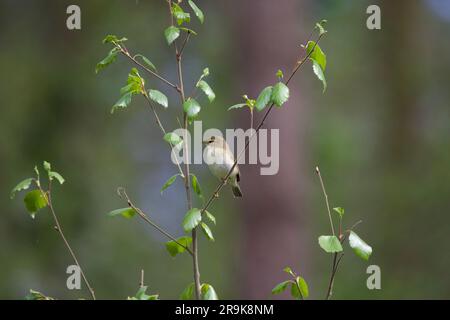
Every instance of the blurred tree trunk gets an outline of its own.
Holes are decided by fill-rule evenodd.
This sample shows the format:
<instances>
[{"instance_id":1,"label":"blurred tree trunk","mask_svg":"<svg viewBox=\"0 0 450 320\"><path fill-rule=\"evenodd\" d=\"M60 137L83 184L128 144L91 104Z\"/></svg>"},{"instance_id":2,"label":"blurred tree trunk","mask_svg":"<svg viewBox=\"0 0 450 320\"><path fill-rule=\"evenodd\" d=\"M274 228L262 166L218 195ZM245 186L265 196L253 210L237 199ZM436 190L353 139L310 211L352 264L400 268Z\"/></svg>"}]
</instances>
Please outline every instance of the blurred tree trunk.
<instances>
[{"instance_id":1,"label":"blurred tree trunk","mask_svg":"<svg viewBox=\"0 0 450 320\"><path fill-rule=\"evenodd\" d=\"M420 21L420 3L403 0L396 1L384 1L382 8L382 24L382 30L386 30L383 34L383 48L381 60L384 65L383 69L384 83L389 93L388 98L389 108L386 119L386 135L383 140L386 144L387 163L394 166L394 171L397 166L403 167L416 148L411 148L417 140L416 131L418 116L417 110L418 98L421 87L420 81L421 65L419 56L425 47L416 32L411 32L415 25L424 25Z\"/></svg>"},{"instance_id":2,"label":"blurred tree trunk","mask_svg":"<svg viewBox=\"0 0 450 320\"><path fill-rule=\"evenodd\" d=\"M300 98L298 81L294 80L290 84L291 97L286 105L281 109L274 109L263 127L280 129L280 165L278 174L271 176L261 176L259 165L249 165L241 166L242 186L244 197L241 203L243 224L241 231L242 250L240 260L241 281L240 282L242 297L248 299L256 299L271 298L271 290L276 283L285 279L282 269L288 265L304 273L306 267L306 251L302 239L305 235L306 228L304 211L305 207L304 199L305 169L305 124L308 118L304 95ZM310 12L304 7L308 1L285 0L277 2L266 0L253 1L244 0L239 2L239 10L233 12L236 39L239 46L235 48L238 59L236 73L241 81L235 86L239 89L238 94L247 94L254 99L264 87L275 83L277 79L275 73L281 68L287 78L301 53L300 45L309 34L310 28L304 28L302 12ZM239 127L249 128L249 112L240 112ZM263 113L257 113L255 117L255 128L262 117Z\"/></svg>"}]
</instances>

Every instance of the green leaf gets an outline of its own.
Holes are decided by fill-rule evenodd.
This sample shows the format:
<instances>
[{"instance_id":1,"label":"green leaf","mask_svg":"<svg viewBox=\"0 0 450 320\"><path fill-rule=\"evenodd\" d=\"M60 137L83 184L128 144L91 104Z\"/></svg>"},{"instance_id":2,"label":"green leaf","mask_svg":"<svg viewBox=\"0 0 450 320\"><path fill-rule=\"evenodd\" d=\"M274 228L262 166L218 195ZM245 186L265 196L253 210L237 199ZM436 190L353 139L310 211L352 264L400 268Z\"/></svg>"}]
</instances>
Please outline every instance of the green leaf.
<instances>
[{"instance_id":1,"label":"green leaf","mask_svg":"<svg viewBox=\"0 0 450 320\"><path fill-rule=\"evenodd\" d=\"M180 296L180 299L183 300L189 300L193 299L194 294L194 290L195 286L193 282L192 282L185 288Z\"/></svg>"},{"instance_id":2,"label":"green leaf","mask_svg":"<svg viewBox=\"0 0 450 320\"><path fill-rule=\"evenodd\" d=\"M183 229L187 232L189 232L196 227L197 227L201 220L201 211L197 208L191 208L186 214L184 218L182 223Z\"/></svg>"},{"instance_id":3,"label":"green leaf","mask_svg":"<svg viewBox=\"0 0 450 320\"><path fill-rule=\"evenodd\" d=\"M51 171L48 173L49 177L50 180L57 179L60 184L62 185L65 181L65 180L59 173L54 171Z\"/></svg>"},{"instance_id":4,"label":"green leaf","mask_svg":"<svg viewBox=\"0 0 450 320\"><path fill-rule=\"evenodd\" d=\"M285 281L284 281L276 285L272 290L272 294L279 294L285 291L290 282L291 283L293 282L289 280Z\"/></svg>"},{"instance_id":5,"label":"green leaf","mask_svg":"<svg viewBox=\"0 0 450 320\"><path fill-rule=\"evenodd\" d=\"M206 77L209 76L210 73L209 68L204 68L202 72L202 74L199 79L198 82L202 80Z\"/></svg>"},{"instance_id":6,"label":"green leaf","mask_svg":"<svg viewBox=\"0 0 450 320\"><path fill-rule=\"evenodd\" d=\"M237 109L247 106L247 104L245 103L239 103L241 104L236 104L228 108L228 111L235 109Z\"/></svg>"},{"instance_id":7,"label":"green leaf","mask_svg":"<svg viewBox=\"0 0 450 320\"><path fill-rule=\"evenodd\" d=\"M201 189L199 182L197 178L194 174L191 174L192 178L191 181L192 187L195 193L202 199L203 197Z\"/></svg>"},{"instance_id":8,"label":"green leaf","mask_svg":"<svg viewBox=\"0 0 450 320\"><path fill-rule=\"evenodd\" d=\"M40 176L39 170L37 166L34 166L34 170L37 177L37 180L39 180L39 176Z\"/></svg>"},{"instance_id":9,"label":"green leaf","mask_svg":"<svg viewBox=\"0 0 450 320\"><path fill-rule=\"evenodd\" d=\"M167 132L163 137L164 140L170 144L175 145L176 145L181 142L182 142L182 138L177 134L173 132Z\"/></svg>"},{"instance_id":10,"label":"green leaf","mask_svg":"<svg viewBox=\"0 0 450 320\"><path fill-rule=\"evenodd\" d=\"M296 299L300 299L302 298L301 293L298 288L296 283L295 282L291 282L291 296Z\"/></svg>"},{"instance_id":11,"label":"green leaf","mask_svg":"<svg viewBox=\"0 0 450 320\"><path fill-rule=\"evenodd\" d=\"M120 89L120 92L121 96L122 96L128 93L132 94L136 94L141 93L141 87L140 83L134 82L130 82L132 83L129 83L125 86Z\"/></svg>"},{"instance_id":12,"label":"green leaf","mask_svg":"<svg viewBox=\"0 0 450 320\"><path fill-rule=\"evenodd\" d=\"M246 105L252 109L255 105L256 104L256 100L252 99L249 99L247 95L243 95L244 100L246 101Z\"/></svg>"},{"instance_id":13,"label":"green leaf","mask_svg":"<svg viewBox=\"0 0 450 320\"><path fill-rule=\"evenodd\" d=\"M136 56L135 54L135 58L139 57L142 58L142 59L148 67L150 67L153 71L157 71L157 70L154 64L146 57L141 54L137 54Z\"/></svg>"},{"instance_id":14,"label":"green leaf","mask_svg":"<svg viewBox=\"0 0 450 320\"><path fill-rule=\"evenodd\" d=\"M45 161L44 160L43 165L44 168L47 172L51 171L51 164L49 162Z\"/></svg>"},{"instance_id":15,"label":"green leaf","mask_svg":"<svg viewBox=\"0 0 450 320\"><path fill-rule=\"evenodd\" d=\"M208 225L203 222L200 223L202 224L200 224L203 231L206 236L210 241L214 241L215 240L213 236L213 234L211 230Z\"/></svg>"},{"instance_id":16,"label":"green leaf","mask_svg":"<svg viewBox=\"0 0 450 320\"><path fill-rule=\"evenodd\" d=\"M303 277L297 276L295 280L298 287L297 289L300 288L301 297L306 298L309 296L309 290L308 286L306 282Z\"/></svg>"},{"instance_id":17,"label":"green leaf","mask_svg":"<svg viewBox=\"0 0 450 320\"><path fill-rule=\"evenodd\" d=\"M188 1L188 2L190 6L199 20L202 25L204 22L204 15L201 9L191 0Z\"/></svg>"},{"instance_id":18,"label":"green leaf","mask_svg":"<svg viewBox=\"0 0 450 320\"><path fill-rule=\"evenodd\" d=\"M141 286L138 291L134 297L128 297L127 300L158 300L159 295L155 294L156 295L148 295L146 294L147 286Z\"/></svg>"},{"instance_id":19,"label":"green leaf","mask_svg":"<svg viewBox=\"0 0 450 320\"><path fill-rule=\"evenodd\" d=\"M217 294L212 286L208 284L202 284L201 289L202 299L205 300L219 300Z\"/></svg>"},{"instance_id":20,"label":"green leaf","mask_svg":"<svg viewBox=\"0 0 450 320\"><path fill-rule=\"evenodd\" d=\"M109 43L113 43L120 44L120 43L128 40L127 38L123 37L119 39L117 36L113 35L107 35L103 40L103 42L104 44Z\"/></svg>"},{"instance_id":21,"label":"green leaf","mask_svg":"<svg viewBox=\"0 0 450 320\"><path fill-rule=\"evenodd\" d=\"M182 139L178 134L171 132L167 133L166 133L163 138L165 141L172 145L176 145L182 142Z\"/></svg>"},{"instance_id":22,"label":"green leaf","mask_svg":"<svg viewBox=\"0 0 450 320\"><path fill-rule=\"evenodd\" d=\"M327 33L327 30L325 30L324 26L327 22L327 20L321 20L321 21L316 23L315 28L319 30L319 35L323 35L323 34Z\"/></svg>"},{"instance_id":23,"label":"green leaf","mask_svg":"<svg viewBox=\"0 0 450 320\"><path fill-rule=\"evenodd\" d=\"M295 276L295 275L291 268L290 267L286 267L282 270L285 272L293 276L294 278Z\"/></svg>"},{"instance_id":24,"label":"green leaf","mask_svg":"<svg viewBox=\"0 0 450 320\"><path fill-rule=\"evenodd\" d=\"M51 165L49 162L45 161L44 160L43 166L44 168L48 173L49 180L51 181L56 178L60 184L62 184L66 181L65 180L58 172L51 171Z\"/></svg>"},{"instance_id":25,"label":"green leaf","mask_svg":"<svg viewBox=\"0 0 450 320\"><path fill-rule=\"evenodd\" d=\"M325 92L327 87L327 84L325 76L323 71L319 64L314 60L312 60L313 66L313 70L319 80L321 80L323 84L323 92Z\"/></svg>"},{"instance_id":26,"label":"green leaf","mask_svg":"<svg viewBox=\"0 0 450 320\"><path fill-rule=\"evenodd\" d=\"M114 210L110 212L107 215L111 217L112 217L120 215L128 219L132 218L136 213L136 212L133 208L127 207L128 208L123 208Z\"/></svg>"},{"instance_id":27,"label":"green leaf","mask_svg":"<svg viewBox=\"0 0 450 320\"><path fill-rule=\"evenodd\" d=\"M190 14L185 12L184 11L178 4L174 3L172 6L172 11L173 15L177 21L178 25L180 25L184 23L184 22L189 23L190 21Z\"/></svg>"},{"instance_id":28,"label":"green leaf","mask_svg":"<svg viewBox=\"0 0 450 320\"><path fill-rule=\"evenodd\" d=\"M353 249L356 254L356 255L365 260L368 260L370 256L372 253L372 248L358 236L355 232L351 231L348 239L350 247L353 248Z\"/></svg>"},{"instance_id":29,"label":"green leaf","mask_svg":"<svg viewBox=\"0 0 450 320\"><path fill-rule=\"evenodd\" d=\"M277 106L280 107L288 100L289 96L289 89L284 83L280 82L278 82L273 88L271 97L271 101Z\"/></svg>"},{"instance_id":30,"label":"green leaf","mask_svg":"<svg viewBox=\"0 0 450 320\"><path fill-rule=\"evenodd\" d=\"M273 87L271 86L267 86L269 87L264 88L259 95L256 101L255 106L258 111L262 111L269 103L271 100L272 93Z\"/></svg>"},{"instance_id":31,"label":"green leaf","mask_svg":"<svg viewBox=\"0 0 450 320\"><path fill-rule=\"evenodd\" d=\"M120 92L123 99L128 93L130 96L130 102L131 100L131 96L134 94L145 94L144 89L143 89L145 85L145 81L140 75L137 69L133 67L128 75L127 81L127 85L121 88Z\"/></svg>"},{"instance_id":32,"label":"green leaf","mask_svg":"<svg viewBox=\"0 0 450 320\"><path fill-rule=\"evenodd\" d=\"M32 218L34 218L35 215L37 211L47 206L47 201L45 197L41 191L39 190L34 190L27 193L24 199L24 203Z\"/></svg>"},{"instance_id":33,"label":"green leaf","mask_svg":"<svg viewBox=\"0 0 450 320\"><path fill-rule=\"evenodd\" d=\"M164 33L166 38L167 43L170 45L179 37L180 33L180 29L174 26L171 26L167 28Z\"/></svg>"},{"instance_id":34,"label":"green leaf","mask_svg":"<svg viewBox=\"0 0 450 320\"><path fill-rule=\"evenodd\" d=\"M334 253L343 251L343 249L341 244L339 240L336 236L329 236L321 235L318 240L320 246L325 252L330 253Z\"/></svg>"},{"instance_id":35,"label":"green leaf","mask_svg":"<svg viewBox=\"0 0 450 320\"><path fill-rule=\"evenodd\" d=\"M310 54L310 58L312 62L313 66L313 70L319 80L321 80L323 84L323 92L325 92L327 85L324 73L325 73L327 61L326 56L322 50L319 45L318 45L313 41L309 41L306 46L307 54Z\"/></svg>"},{"instance_id":36,"label":"green leaf","mask_svg":"<svg viewBox=\"0 0 450 320\"><path fill-rule=\"evenodd\" d=\"M117 56L120 51L120 49L116 47L115 47L111 49L108 54L104 59L97 63L95 70L95 73L97 73L105 68L111 64L116 60Z\"/></svg>"},{"instance_id":37,"label":"green leaf","mask_svg":"<svg viewBox=\"0 0 450 320\"><path fill-rule=\"evenodd\" d=\"M169 107L168 106L168 98L161 92L157 90L151 89L148 93L151 100L159 104L165 108Z\"/></svg>"},{"instance_id":38,"label":"green leaf","mask_svg":"<svg viewBox=\"0 0 450 320\"><path fill-rule=\"evenodd\" d=\"M201 110L201 106L199 104L195 99L190 98L183 103L183 108L185 112L186 112L189 119L192 119L196 117L200 111Z\"/></svg>"},{"instance_id":39,"label":"green leaf","mask_svg":"<svg viewBox=\"0 0 450 320\"><path fill-rule=\"evenodd\" d=\"M280 80L282 80L284 76L283 72L281 72L283 71L279 69L276 74L277 78Z\"/></svg>"},{"instance_id":40,"label":"green leaf","mask_svg":"<svg viewBox=\"0 0 450 320\"><path fill-rule=\"evenodd\" d=\"M214 101L215 97L216 97L215 94L207 82L203 80L201 80L197 83L197 87L199 87L205 94L208 98L210 102L210 103Z\"/></svg>"},{"instance_id":41,"label":"green leaf","mask_svg":"<svg viewBox=\"0 0 450 320\"><path fill-rule=\"evenodd\" d=\"M40 292L30 289L29 293L25 296L25 300L55 300L54 298L46 296Z\"/></svg>"},{"instance_id":42,"label":"green leaf","mask_svg":"<svg viewBox=\"0 0 450 320\"><path fill-rule=\"evenodd\" d=\"M209 211L205 210L204 213L207 218L215 225L216 224L216 220L215 216L210 213Z\"/></svg>"},{"instance_id":43,"label":"green leaf","mask_svg":"<svg viewBox=\"0 0 450 320\"><path fill-rule=\"evenodd\" d=\"M195 35L197 35L197 31L196 33L194 30L184 27L179 27L179 29L188 33Z\"/></svg>"},{"instance_id":44,"label":"green leaf","mask_svg":"<svg viewBox=\"0 0 450 320\"><path fill-rule=\"evenodd\" d=\"M16 193L20 191L29 189L30 186L34 179L32 178L27 178L16 185L12 190L10 194L10 198L13 199L14 199Z\"/></svg>"},{"instance_id":45,"label":"green leaf","mask_svg":"<svg viewBox=\"0 0 450 320\"><path fill-rule=\"evenodd\" d=\"M166 242L166 248L169 253L172 257L176 256L178 254L185 252L186 250L185 248L181 246L177 243L175 241L171 240L171 241ZM184 236L177 239L178 242L186 247L190 247L189 246L192 242L192 238L187 236Z\"/></svg>"},{"instance_id":46,"label":"green leaf","mask_svg":"<svg viewBox=\"0 0 450 320\"><path fill-rule=\"evenodd\" d=\"M310 59L315 61L319 64L323 71L324 72L325 72L327 63L326 56L320 47L317 43L313 41L309 41L306 47L307 53L308 55L311 51L312 52L309 57Z\"/></svg>"},{"instance_id":47,"label":"green leaf","mask_svg":"<svg viewBox=\"0 0 450 320\"><path fill-rule=\"evenodd\" d=\"M345 212L344 208L340 207L336 207L332 209L336 212L337 212L341 220L343 217Z\"/></svg>"},{"instance_id":48,"label":"green leaf","mask_svg":"<svg viewBox=\"0 0 450 320\"><path fill-rule=\"evenodd\" d=\"M161 193L162 194L164 190L165 190L169 187L174 183L176 179L179 174L176 174L174 175L167 180L163 186L160 191Z\"/></svg>"},{"instance_id":49,"label":"green leaf","mask_svg":"<svg viewBox=\"0 0 450 320\"><path fill-rule=\"evenodd\" d=\"M124 94L113 106L111 110L111 113L113 113L117 110L127 108L131 102L132 94L131 92Z\"/></svg>"}]
</instances>

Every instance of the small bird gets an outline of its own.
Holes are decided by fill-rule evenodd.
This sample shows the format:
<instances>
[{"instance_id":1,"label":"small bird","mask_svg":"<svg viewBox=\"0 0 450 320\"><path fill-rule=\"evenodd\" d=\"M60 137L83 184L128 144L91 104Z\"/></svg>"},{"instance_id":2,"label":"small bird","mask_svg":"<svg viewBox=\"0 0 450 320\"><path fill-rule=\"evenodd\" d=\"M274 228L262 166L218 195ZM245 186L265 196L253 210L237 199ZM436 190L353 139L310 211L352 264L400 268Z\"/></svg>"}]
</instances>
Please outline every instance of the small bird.
<instances>
[{"instance_id":1,"label":"small bird","mask_svg":"<svg viewBox=\"0 0 450 320\"><path fill-rule=\"evenodd\" d=\"M207 163L212 174L223 181L233 166L235 161L233 153L225 140L220 136L213 136L202 142L206 145L204 155L205 162ZM242 193L238 183L240 180L240 174L238 165L236 164L233 169L226 182L231 186L234 197L242 197Z\"/></svg>"}]
</instances>

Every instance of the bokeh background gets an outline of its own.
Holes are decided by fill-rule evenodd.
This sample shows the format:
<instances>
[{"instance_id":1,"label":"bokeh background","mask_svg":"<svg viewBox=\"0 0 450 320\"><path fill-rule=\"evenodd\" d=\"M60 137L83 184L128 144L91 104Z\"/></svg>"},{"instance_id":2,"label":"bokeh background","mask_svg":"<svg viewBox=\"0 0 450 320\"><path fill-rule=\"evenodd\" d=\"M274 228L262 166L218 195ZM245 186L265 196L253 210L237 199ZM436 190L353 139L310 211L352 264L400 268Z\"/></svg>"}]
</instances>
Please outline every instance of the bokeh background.
<instances>
[{"instance_id":1,"label":"bokeh background","mask_svg":"<svg viewBox=\"0 0 450 320\"><path fill-rule=\"evenodd\" d=\"M450 258L447 241L450 221L450 41L450 1L430 0L404 1L318 1L306 0L214 1L198 0L207 17L204 26L192 21L199 34L186 48L184 70L188 89L207 65L211 71L209 81L218 97L211 106L202 99L204 128L248 128L248 114L243 111L227 112L228 107L240 101L242 93L254 97L261 89L275 81L275 73L279 68L289 73L316 20L327 19L329 32L321 44L328 57L327 77L328 89L324 95L310 65L306 65L291 84L291 98L282 110L275 110L266 126L280 129L281 168L277 176L259 176L257 166L242 166L244 200L235 200L225 191L211 208L219 223L214 229L216 243L200 240L200 263L202 280L213 285L221 298L288 298L288 294L272 297L270 288L287 277L281 270L288 265L305 276L313 298L321 299L325 295L332 259L318 247L317 236L329 233L328 218L314 167L320 165L332 206L344 206L347 227L362 219L357 231L375 250L368 264L359 259L348 249L335 282L334 298L359 299L450 298ZM110 49L100 42L107 33L128 37L127 48L150 58L167 78L176 81L175 61L172 49L167 47L162 32L168 24L166 1L32 1L0 0L0 164L0 299L22 299L31 288L62 299L88 297L87 291L66 290L66 267L72 262L52 224L51 215L44 209L33 221L27 213L19 196L12 202L8 194L17 182L31 175L33 166L47 159L68 181L54 190L54 204L66 233L100 299L124 299L137 291L141 269L145 269L145 283L163 299L175 299L192 280L191 261L187 255L171 258L164 249L165 239L139 219L106 218L107 211L125 206L116 193L117 186L125 186L133 200L161 225L177 235L183 234L180 224L186 209L184 190L179 181L162 195L158 192L165 180L176 172L155 122L143 99L135 98L129 110L110 115L110 107L117 99L131 65L123 58L97 76L94 72L95 65ZM160 115L168 128L176 129L180 108L176 95L153 79L147 78L150 85L169 95L170 107ZM373 31L366 29L366 7L377 3L382 9L382 29ZM66 30L67 5L78 4L82 11L82 30ZM366 268L370 264L381 266L382 290L366 289ZM205 192L208 196L217 183L203 164L193 166Z\"/></svg>"}]
</instances>

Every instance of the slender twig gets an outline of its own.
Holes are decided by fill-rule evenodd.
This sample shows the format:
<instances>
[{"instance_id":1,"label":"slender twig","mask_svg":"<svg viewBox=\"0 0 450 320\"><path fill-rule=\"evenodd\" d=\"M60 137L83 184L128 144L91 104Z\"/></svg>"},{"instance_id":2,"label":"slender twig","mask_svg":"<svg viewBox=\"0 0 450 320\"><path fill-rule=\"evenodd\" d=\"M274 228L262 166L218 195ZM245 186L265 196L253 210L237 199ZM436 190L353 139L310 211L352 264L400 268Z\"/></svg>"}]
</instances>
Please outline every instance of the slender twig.
<instances>
[{"instance_id":1,"label":"slender twig","mask_svg":"<svg viewBox=\"0 0 450 320\"><path fill-rule=\"evenodd\" d=\"M148 68L137 60L135 56L131 55L127 48L123 45L116 44L116 45L120 50L123 55L128 58L135 64L144 70L148 73L155 77L167 85L178 91L180 90L177 85L174 84L162 76Z\"/></svg>"},{"instance_id":2,"label":"slender twig","mask_svg":"<svg viewBox=\"0 0 450 320\"><path fill-rule=\"evenodd\" d=\"M141 288L144 287L144 269L141 269L140 285Z\"/></svg>"},{"instance_id":3,"label":"slender twig","mask_svg":"<svg viewBox=\"0 0 450 320\"><path fill-rule=\"evenodd\" d=\"M133 209L142 219L168 238L173 241L177 244L185 249L188 253L192 255L192 252L189 247L188 247L181 243L173 236L159 226L155 223L139 208L133 204L128 195L123 187L119 187L117 190L118 195L121 197L125 198L129 207Z\"/></svg>"},{"instance_id":4,"label":"slender twig","mask_svg":"<svg viewBox=\"0 0 450 320\"><path fill-rule=\"evenodd\" d=\"M254 119L254 117L253 108L250 108L250 125L251 133L250 140L253 135L253 129L254 123L253 125Z\"/></svg>"},{"instance_id":5,"label":"slender twig","mask_svg":"<svg viewBox=\"0 0 450 320\"><path fill-rule=\"evenodd\" d=\"M329 203L328 198L321 174L318 166L316 166L316 172L319 178L321 186L325 200L329 218L330 222L330 224L333 236L335 235L335 234L331 212Z\"/></svg>"},{"instance_id":6,"label":"slender twig","mask_svg":"<svg viewBox=\"0 0 450 320\"><path fill-rule=\"evenodd\" d=\"M326 300L328 300L331 298L333 289L334 281L337 271L339 265L344 255L344 253L343 253L338 257L338 253L334 253L333 260L332 270L330 278L326 296Z\"/></svg>"},{"instance_id":7,"label":"slender twig","mask_svg":"<svg viewBox=\"0 0 450 320\"><path fill-rule=\"evenodd\" d=\"M360 220L358 221L352 225L352 227L348 230L347 231L347 232L351 231L357 226L364 221Z\"/></svg>"},{"instance_id":8,"label":"slender twig","mask_svg":"<svg viewBox=\"0 0 450 320\"><path fill-rule=\"evenodd\" d=\"M329 300L331 297L333 289L334 281L339 264L344 254L343 253L339 256L338 251L333 254L332 268L326 296L326 300ZM320 170L317 165L315 169L319 178L322 190L325 200L329 218L330 222L331 229L334 237L335 233L331 213L328 197L326 190ZM339 240L342 244L346 237L341 237L341 225L339 228Z\"/></svg>"},{"instance_id":9,"label":"slender twig","mask_svg":"<svg viewBox=\"0 0 450 320\"><path fill-rule=\"evenodd\" d=\"M164 136L166 133L166 131L163 125L153 104L146 91L144 90L143 89L143 94L151 109L155 117L155 119L159 127L163 134ZM175 153L172 145L169 141L168 143L171 149L171 153L173 153L176 164L178 168L180 174L183 179L184 179L184 173L179 162L178 158Z\"/></svg>"},{"instance_id":10,"label":"slender twig","mask_svg":"<svg viewBox=\"0 0 450 320\"><path fill-rule=\"evenodd\" d=\"M78 267L80 271L82 277L91 295L93 300L97 300L93 289L90 285L78 260L74 252L65 236L58 218L55 212L52 201L51 180L49 180L49 188L48 192L44 192L39 183L38 186L39 190L40 190L47 202L47 204L52 214L55 224L55 229L60 235L63 241L74 261Z\"/></svg>"},{"instance_id":11,"label":"slender twig","mask_svg":"<svg viewBox=\"0 0 450 320\"><path fill-rule=\"evenodd\" d=\"M187 34L183 42L179 51L179 56L181 57L183 53L185 47L187 43L188 42L191 35L191 33L188 29Z\"/></svg>"},{"instance_id":12,"label":"slender twig","mask_svg":"<svg viewBox=\"0 0 450 320\"><path fill-rule=\"evenodd\" d=\"M247 141L244 148L240 152L236 158L233 165L230 169L225 177L221 181L206 202L201 211L202 214L207 210L214 200L218 198L219 193L226 183L226 182L236 166L238 162L248 148L251 141L254 136L256 136L262 126L264 125L265 121L274 107L274 103L272 103L264 115L261 121L257 127L256 126L255 134L250 137ZM293 77L297 72L304 64L311 55L314 50L316 46L320 41L323 35L321 33L318 37L313 47L309 52L307 51L305 56L297 62L292 71L291 74L285 82L287 86Z\"/></svg>"}]
</instances>

